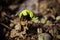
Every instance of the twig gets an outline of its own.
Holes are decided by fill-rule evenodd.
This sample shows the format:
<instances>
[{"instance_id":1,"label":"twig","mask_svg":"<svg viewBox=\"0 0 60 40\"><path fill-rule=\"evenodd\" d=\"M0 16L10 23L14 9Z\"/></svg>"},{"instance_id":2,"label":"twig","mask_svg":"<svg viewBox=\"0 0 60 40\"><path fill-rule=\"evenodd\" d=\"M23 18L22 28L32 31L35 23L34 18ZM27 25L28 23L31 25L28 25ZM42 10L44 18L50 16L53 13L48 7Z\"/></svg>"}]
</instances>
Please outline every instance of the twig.
<instances>
[{"instance_id":1,"label":"twig","mask_svg":"<svg viewBox=\"0 0 60 40\"><path fill-rule=\"evenodd\" d=\"M2 23L0 23L2 25L10 30L12 29L6 25Z\"/></svg>"}]
</instances>

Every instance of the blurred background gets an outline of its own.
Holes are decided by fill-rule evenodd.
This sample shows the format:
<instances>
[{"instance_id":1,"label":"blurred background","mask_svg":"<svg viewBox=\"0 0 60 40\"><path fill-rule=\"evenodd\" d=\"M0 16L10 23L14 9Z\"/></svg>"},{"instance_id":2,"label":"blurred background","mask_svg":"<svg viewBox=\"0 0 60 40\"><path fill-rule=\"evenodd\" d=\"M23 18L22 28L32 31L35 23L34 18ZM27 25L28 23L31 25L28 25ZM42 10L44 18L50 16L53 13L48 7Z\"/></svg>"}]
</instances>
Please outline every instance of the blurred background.
<instances>
[{"instance_id":1,"label":"blurred background","mask_svg":"<svg viewBox=\"0 0 60 40\"><path fill-rule=\"evenodd\" d=\"M18 18L17 18L18 16L17 16L19 12L21 12L22 10L25 10L25 9L31 10L34 14L40 18L42 17L43 18L43 17L48 20L46 20L47 21L46 24L51 23L56 25L53 25L55 28L57 27L56 31L57 30L57 33L56 33L58 36L56 36L57 37L56 40L60 40L60 20L57 21L56 19L56 17L58 17L59 16L60 19L60 0L0 0L0 40L14 40L15 37L14 38L9 38L9 36L10 34L9 34L14 27L10 27L10 24L11 24L11 20L14 20L14 19L17 20ZM53 34L47 32L51 37L53 37ZM29 36L28 39L24 39L24 40L33 40L33 39L29 39ZM42 29L43 31L47 29L49 30L49 28ZM55 40L55 39L52 38L52 40ZM15 40L19 40L19 39L15 39ZM44 26L47 26L44 24ZM34 30L37 28L34 27L35 29ZM36 36L33 34L33 36ZM34 39L34 40L37 40L37 39ZM31 29L33 29L32 27ZM36 31L33 31L36 32L37 30ZM22 40L21 38L20 40ZM12 28L12 29L9 29ZM6 35L7 35L7 38ZM55 27L55 26L57 26ZM55 36L54 37L55 38ZM15 21L14 22L15 22ZM48 22L49 21L49 22ZM41 24L42 25L42 24ZM14 26L15 26L15 25ZM23 29L23 28L22 28ZM52 29L52 28L51 28ZM32 32L33 33L33 32ZM52 36L51 35L52 35ZM45 40L46 40L46 39ZM47 40L48 40L48 39Z\"/></svg>"}]
</instances>

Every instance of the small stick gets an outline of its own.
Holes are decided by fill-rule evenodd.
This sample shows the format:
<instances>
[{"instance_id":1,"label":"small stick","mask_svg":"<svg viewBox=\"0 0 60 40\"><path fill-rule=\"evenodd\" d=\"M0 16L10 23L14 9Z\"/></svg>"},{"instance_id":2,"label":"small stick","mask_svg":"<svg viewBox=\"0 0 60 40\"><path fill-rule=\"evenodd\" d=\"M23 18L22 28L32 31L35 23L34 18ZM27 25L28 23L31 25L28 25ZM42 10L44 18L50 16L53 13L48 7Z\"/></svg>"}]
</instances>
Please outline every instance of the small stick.
<instances>
[{"instance_id":1,"label":"small stick","mask_svg":"<svg viewBox=\"0 0 60 40\"><path fill-rule=\"evenodd\" d=\"M0 23L2 25L10 30L12 29L6 25L2 23Z\"/></svg>"}]
</instances>

